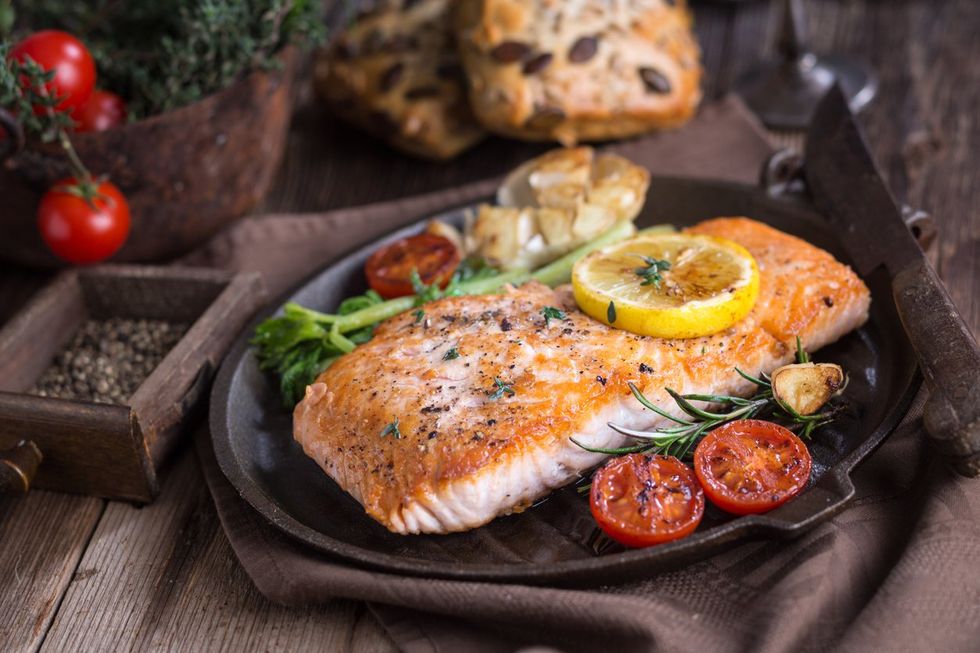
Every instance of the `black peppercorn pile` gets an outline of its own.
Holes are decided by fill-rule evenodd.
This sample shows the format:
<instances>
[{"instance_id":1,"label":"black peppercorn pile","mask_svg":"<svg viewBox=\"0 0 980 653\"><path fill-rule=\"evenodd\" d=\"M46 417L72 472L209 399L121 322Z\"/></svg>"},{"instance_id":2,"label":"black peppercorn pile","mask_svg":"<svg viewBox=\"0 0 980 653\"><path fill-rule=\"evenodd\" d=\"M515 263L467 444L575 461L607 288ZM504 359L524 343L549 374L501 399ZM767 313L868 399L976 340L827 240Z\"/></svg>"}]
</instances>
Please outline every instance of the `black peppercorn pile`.
<instances>
[{"instance_id":1,"label":"black peppercorn pile","mask_svg":"<svg viewBox=\"0 0 980 653\"><path fill-rule=\"evenodd\" d=\"M29 392L42 396L120 404L126 402L188 329L190 325L156 320L132 320L114 318L107 320L87 320Z\"/></svg>"}]
</instances>

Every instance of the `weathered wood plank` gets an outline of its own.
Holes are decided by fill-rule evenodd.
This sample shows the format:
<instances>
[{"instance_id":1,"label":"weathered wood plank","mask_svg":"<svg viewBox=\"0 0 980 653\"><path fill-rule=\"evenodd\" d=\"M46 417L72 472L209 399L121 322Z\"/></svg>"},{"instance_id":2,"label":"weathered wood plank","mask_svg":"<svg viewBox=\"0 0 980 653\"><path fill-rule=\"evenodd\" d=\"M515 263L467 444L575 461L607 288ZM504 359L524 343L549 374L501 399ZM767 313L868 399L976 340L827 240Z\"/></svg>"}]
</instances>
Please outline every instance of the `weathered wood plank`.
<instances>
[{"instance_id":1,"label":"weathered wood plank","mask_svg":"<svg viewBox=\"0 0 980 653\"><path fill-rule=\"evenodd\" d=\"M211 651L271 650L276 651L349 650L354 641L370 646L370 650L385 651L394 647L372 617L354 602L338 601L300 611L274 605L260 595L239 565L223 533L192 450L187 447L171 471L163 493L154 504L140 509L117 501L109 503L44 642L43 651L90 650Z\"/></svg>"},{"instance_id":2,"label":"weathered wood plank","mask_svg":"<svg viewBox=\"0 0 980 653\"><path fill-rule=\"evenodd\" d=\"M32 652L38 650L93 531L102 513L105 502L99 499L34 490L24 498L0 498L0 617L0 650L12 652Z\"/></svg>"}]
</instances>

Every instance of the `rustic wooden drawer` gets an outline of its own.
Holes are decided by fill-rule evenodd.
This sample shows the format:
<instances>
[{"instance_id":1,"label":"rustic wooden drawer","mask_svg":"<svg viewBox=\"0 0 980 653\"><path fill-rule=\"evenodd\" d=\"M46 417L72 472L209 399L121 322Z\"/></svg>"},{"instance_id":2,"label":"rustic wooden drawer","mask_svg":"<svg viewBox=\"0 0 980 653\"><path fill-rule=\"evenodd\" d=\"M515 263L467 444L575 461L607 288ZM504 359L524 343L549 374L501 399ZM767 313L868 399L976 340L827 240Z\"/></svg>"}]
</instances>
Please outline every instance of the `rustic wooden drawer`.
<instances>
[{"instance_id":1,"label":"rustic wooden drawer","mask_svg":"<svg viewBox=\"0 0 980 653\"><path fill-rule=\"evenodd\" d=\"M107 265L66 271L41 292L0 333L0 451L22 442L35 444L43 456L31 486L41 488L149 503L159 491L158 473L203 402L217 366L235 338L264 299L263 285L258 274L235 274L209 269ZM79 401L26 394L87 318L101 320L115 317L191 323L190 328L124 405ZM12 471L19 484L24 465L0 465L0 472ZM33 450L27 443L17 454L30 465Z\"/></svg>"}]
</instances>

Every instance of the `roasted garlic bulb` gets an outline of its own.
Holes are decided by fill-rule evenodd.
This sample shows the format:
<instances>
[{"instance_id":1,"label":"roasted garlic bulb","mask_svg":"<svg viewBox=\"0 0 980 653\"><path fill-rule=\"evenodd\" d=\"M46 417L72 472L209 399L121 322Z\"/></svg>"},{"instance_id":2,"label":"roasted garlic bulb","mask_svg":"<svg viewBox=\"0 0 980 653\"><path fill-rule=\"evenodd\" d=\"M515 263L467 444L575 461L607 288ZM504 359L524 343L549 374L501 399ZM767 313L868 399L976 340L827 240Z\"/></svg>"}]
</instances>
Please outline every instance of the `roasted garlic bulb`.
<instances>
[{"instance_id":1,"label":"roasted garlic bulb","mask_svg":"<svg viewBox=\"0 0 980 653\"><path fill-rule=\"evenodd\" d=\"M619 221L635 219L643 205L649 183L649 172L620 156L605 154L596 156L592 147L579 147L551 151L520 166L507 177L497 193L498 206L481 205L467 227L464 242L467 253L485 258L492 265L506 269L539 267L598 236Z\"/></svg>"}]
</instances>

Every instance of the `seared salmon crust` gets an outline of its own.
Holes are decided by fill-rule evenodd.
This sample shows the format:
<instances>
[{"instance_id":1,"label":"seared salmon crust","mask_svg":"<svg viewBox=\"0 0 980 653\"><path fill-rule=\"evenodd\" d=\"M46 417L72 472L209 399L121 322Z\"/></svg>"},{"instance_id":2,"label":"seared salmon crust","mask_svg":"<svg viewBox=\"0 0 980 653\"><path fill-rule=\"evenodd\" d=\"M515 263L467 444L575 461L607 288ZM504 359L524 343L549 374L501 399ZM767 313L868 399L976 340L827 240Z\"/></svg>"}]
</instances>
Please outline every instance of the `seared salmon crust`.
<instances>
[{"instance_id":1,"label":"seared salmon crust","mask_svg":"<svg viewBox=\"0 0 980 653\"><path fill-rule=\"evenodd\" d=\"M688 231L726 237L748 248L760 267L760 296L749 316L727 331L708 337L680 340L639 336L600 324L576 310L569 292L531 283L498 295L453 297L426 304L422 321L409 312L380 324L372 340L337 361L312 384L294 414L294 436L308 454L375 519L396 533L445 533L475 528L501 515L520 511L545 494L573 480L605 457L579 448L570 437L593 447L619 447L631 441L607 427L608 422L646 430L666 421L634 400L626 384L632 380L657 405L674 407L664 387L684 393L746 394L755 387L734 372L735 366L754 375L792 361L797 334L811 352L837 339L866 322L871 294L854 272L823 250L748 218L718 218L701 223ZM545 318L545 307L563 309L566 319Z\"/></svg>"}]
</instances>

